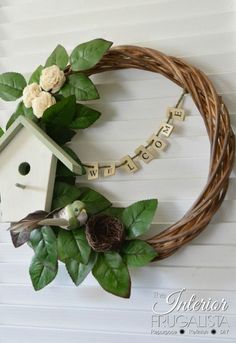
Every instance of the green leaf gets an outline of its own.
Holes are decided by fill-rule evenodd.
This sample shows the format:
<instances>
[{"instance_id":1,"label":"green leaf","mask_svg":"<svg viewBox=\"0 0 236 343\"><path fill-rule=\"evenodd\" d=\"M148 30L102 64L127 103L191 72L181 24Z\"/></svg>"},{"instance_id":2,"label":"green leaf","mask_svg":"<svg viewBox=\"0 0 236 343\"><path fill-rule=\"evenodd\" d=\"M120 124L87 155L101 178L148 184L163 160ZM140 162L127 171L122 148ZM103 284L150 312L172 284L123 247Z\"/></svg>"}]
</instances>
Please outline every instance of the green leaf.
<instances>
[{"instance_id":1,"label":"green leaf","mask_svg":"<svg viewBox=\"0 0 236 343\"><path fill-rule=\"evenodd\" d=\"M121 220L122 218L122 214L124 210L124 208L113 207L109 207L109 208L102 212L104 213L117 218Z\"/></svg>"},{"instance_id":2,"label":"green leaf","mask_svg":"<svg viewBox=\"0 0 236 343\"><path fill-rule=\"evenodd\" d=\"M157 206L157 201L156 199L153 199L149 200L145 200L137 202L126 208L123 212L122 216L122 220L126 228L126 235L128 239L132 239L137 237L146 232L149 228L155 213Z\"/></svg>"},{"instance_id":3,"label":"green leaf","mask_svg":"<svg viewBox=\"0 0 236 343\"><path fill-rule=\"evenodd\" d=\"M76 175L74 174L72 174L67 176L63 176L57 175L56 177L56 181L59 182L63 182L71 185L75 185L76 181Z\"/></svg>"},{"instance_id":4,"label":"green leaf","mask_svg":"<svg viewBox=\"0 0 236 343\"><path fill-rule=\"evenodd\" d=\"M25 116L26 117L35 122L39 121L38 120L38 119L34 114L32 108L26 108L23 102L20 102L18 105L16 110L11 116L7 123L6 128L8 129L17 118L21 115Z\"/></svg>"},{"instance_id":5,"label":"green leaf","mask_svg":"<svg viewBox=\"0 0 236 343\"><path fill-rule=\"evenodd\" d=\"M5 72L7 73L0 74L0 96L3 100L8 101L13 101L17 99L22 96L23 90L26 86L26 82L25 78L21 74L14 72Z\"/></svg>"},{"instance_id":6,"label":"green leaf","mask_svg":"<svg viewBox=\"0 0 236 343\"><path fill-rule=\"evenodd\" d=\"M35 83L39 84L41 73L43 69L43 66L41 65L40 64L37 68L32 74L29 80L28 84Z\"/></svg>"},{"instance_id":7,"label":"green leaf","mask_svg":"<svg viewBox=\"0 0 236 343\"><path fill-rule=\"evenodd\" d=\"M121 252L123 259L128 266L133 267L139 267L143 266L147 264L151 261L158 255L154 248L150 245L144 241L140 240L130 240L132 241L127 241L123 244Z\"/></svg>"},{"instance_id":8,"label":"green leaf","mask_svg":"<svg viewBox=\"0 0 236 343\"><path fill-rule=\"evenodd\" d=\"M49 136L58 144L61 145L63 145L68 142L76 135L76 131L73 130L68 128L59 128L47 127L46 131Z\"/></svg>"},{"instance_id":9,"label":"green leaf","mask_svg":"<svg viewBox=\"0 0 236 343\"><path fill-rule=\"evenodd\" d=\"M58 236L57 242L58 246L58 255L61 261L65 262L69 259L71 259L75 260L84 264L88 264L91 251L91 248L88 243L86 238L85 231L83 228L78 228L80 229L76 229L69 231L62 229L60 229Z\"/></svg>"},{"instance_id":10,"label":"green leaf","mask_svg":"<svg viewBox=\"0 0 236 343\"><path fill-rule=\"evenodd\" d=\"M64 207L69 204L78 199L81 194L81 192L79 188L75 186L61 182L55 182L54 189L52 207L52 209L56 209L62 207Z\"/></svg>"},{"instance_id":11,"label":"green leaf","mask_svg":"<svg viewBox=\"0 0 236 343\"><path fill-rule=\"evenodd\" d=\"M0 137L4 134L4 130L0 127Z\"/></svg>"},{"instance_id":12,"label":"green leaf","mask_svg":"<svg viewBox=\"0 0 236 343\"><path fill-rule=\"evenodd\" d=\"M76 100L74 95L64 98L60 101L46 109L42 117L42 122L46 124L46 126L53 127L54 129L57 128L64 128L68 127L71 123L74 117L76 109Z\"/></svg>"},{"instance_id":13,"label":"green leaf","mask_svg":"<svg viewBox=\"0 0 236 343\"><path fill-rule=\"evenodd\" d=\"M62 88L61 87L60 94L61 94L65 97L67 97L71 95L75 95L77 101L83 101L97 99L99 98L99 95L97 89L89 78L89 77L84 74L79 73L81 74L73 74L69 76L68 77L66 82Z\"/></svg>"},{"instance_id":14,"label":"green leaf","mask_svg":"<svg viewBox=\"0 0 236 343\"><path fill-rule=\"evenodd\" d=\"M81 104L77 104L77 108L75 116L70 126L70 128L75 129L83 129L87 128L91 125L100 117L101 113L93 109Z\"/></svg>"},{"instance_id":15,"label":"green leaf","mask_svg":"<svg viewBox=\"0 0 236 343\"><path fill-rule=\"evenodd\" d=\"M64 97L64 96L58 93L54 93L53 95L56 100L56 102L57 102L61 101Z\"/></svg>"},{"instance_id":16,"label":"green leaf","mask_svg":"<svg viewBox=\"0 0 236 343\"><path fill-rule=\"evenodd\" d=\"M63 46L59 44L53 51L46 61L45 67L50 67L48 66L56 65L62 70L64 70L66 67L68 63L68 59L69 59L67 52Z\"/></svg>"},{"instance_id":17,"label":"green leaf","mask_svg":"<svg viewBox=\"0 0 236 343\"><path fill-rule=\"evenodd\" d=\"M105 198L104 196L97 192L91 189L86 187L81 187L80 190L81 194L79 198L82 202L84 202L86 209L89 214L95 214L100 212L108 208L112 205L110 201Z\"/></svg>"},{"instance_id":18,"label":"green leaf","mask_svg":"<svg viewBox=\"0 0 236 343\"><path fill-rule=\"evenodd\" d=\"M6 129L8 129L20 115L20 113L14 112L9 119L6 125Z\"/></svg>"},{"instance_id":19,"label":"green leaf","mask_svg":"<svg viewBox=\"0 0 236 343\"><path fill-rule=\"evenodd\" d=\"M32 283L36 291L42 289L54 280L57 274L58 270L58 263L56 260L55 263L49 262L46 261L39 258L35 255L32 260L31 263L29 271Z\"/></svg>"},{"instance_id":20,"label":"green leaf","mask_svg":"<svg viewBox=\"0 0 236 343\"><path fill-rule=\"evenodd\" d=\"M43 288L51 282L56 277L58 269L56 237L51 227L45 226L39 229L32 231L30 238L30 245L34 248L35 255L32 260L29 271L33 286L35 290L39 290Z\"/></svg>"},{"instance_id":21,"label":"green leaf","mask_svg":"<svg viewBox=\"0 0 236 343\"><path fill-rule=\"evenodd\" d=\"M83 43L79 45L73 50L71 54L70 59L71 66L73 71L80 71L88 69L96 65L103 56L111 46L112 42L104 40L105 39L96 39Z\"/></svg>"},{"instance_id":22,"label":"green leaf","mask_svg":"<svg viewBox=\"0 0 236 343\"><path fill-rule=\"evenodd\" d=\"M43 235L42 234L42 228L38 229L35 229L31 232L29 241L28 242L32 249L35 251L37 247L42 239Z\"/></svg>"},{"instance_id":23,"label":"green leaf","mask_svg":"<svg viewBox=\"0 0 236 343\"><path fill-rule=\"evenodd\" d=\"M92 269L95 263L97 258L97 255L93 250L90 256L88 264L84 264L79 262L76 260L72 259L68 259L66 262L66 268L71 278L75 284L77 286L81 284L90 272Z\"/></svg>"},{"instance_id":24,"label":"green leaf","mask_svg":"<svg viewBox=\"0 0 236 343\"><path fill-rule=\"evenodd\" d=\"M64 146L62 147L64 151L68 153L68 155L70 155L76 162L82 166L82 162L81 161L74 151L70 148L68 146ZM86 171L84 168L84 172L86 173Z\"/></svg>"},{"instance_id":25,"label":"green leaf","mask_svg":"<svg viewBox=\"0 0 236 343\"><path fill-rule=\"evenodd\" d=\"M69 182L71 184L75 184L76 176L76 174L71 171L60 161L58 161L57 164L56 175L57 181L63 181L67 183Z\"/></svg>"},{"instance_id":26,"label":"green leaf","mask_svg":"<svg viewBox=\"0 0 236 343\"><path fill-rule=\"evenodd\" d=\"M100 253L96 262L92 270L92 274L97 280L103 289L115 295L126 298L130 298L130 294L131 282L129 272L127 268L120 255L116 252L111 252L107 253Z\"/></svg>"},{"instance_id":27,"label":"green leaf","mask_svg":"<svg viewBox=\"0 0 236 343\"><path fill-rule=\"evenodd\" d=\"M58 161L57 167L57 171L56 173L57 177L72 178L75 180L76 174L75 174L68 169L62 162ZM62 146L63 150L66 152L82 167L82 175L86 173L86 171L80 160L73 150L66 146Z\"/></svg>"}]
</instances>

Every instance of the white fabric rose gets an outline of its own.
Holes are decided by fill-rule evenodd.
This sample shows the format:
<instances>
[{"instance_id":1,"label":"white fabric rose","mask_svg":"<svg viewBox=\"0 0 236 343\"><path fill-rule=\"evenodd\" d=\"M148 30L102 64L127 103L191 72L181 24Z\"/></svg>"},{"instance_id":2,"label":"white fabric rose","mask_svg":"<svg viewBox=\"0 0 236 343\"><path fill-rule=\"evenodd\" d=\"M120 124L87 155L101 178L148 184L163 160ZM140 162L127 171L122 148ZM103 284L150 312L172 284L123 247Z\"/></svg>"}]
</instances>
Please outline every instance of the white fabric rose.
<instances>
[{"instance_id":1,"label":"white fabric rose","mask_svg":"<svg viewBox=\"0 0 236 343\"><path fill-rule=\"evenodd\" d=\"M23 93L23 102L26 108L28 108L32 107L32 101L37 97L38 97L41 92L42 91L40 86L36 83L32 83L24 88Z\"/></svg>"},{"instance_id":2,"label":"white fabric rose","mask_svg":"<svg viewBox=\"0 0 236 343\"><path fill-rule=\"evenodd\" d=\"M52 66L44 68L42 71L40 78L40 86L46 91L50 91L50 89L52 93L55 93L60 90L66 79L63 71L61 71L57 65L52 65Z\"/></svg>"},{"instance_id":3,"label":"white fabric rose","mask_svg":"<svg viewBox=\"0 0 236 343\"><path fill-rule=\"evenodd\" d=\"M34 115L39 118L42 117L43 114L45 110L56 103L56 100L50 93L43 91L39 94L39 96L35 98L32 102L32 106Z\"/></svg>"}]
</instances>

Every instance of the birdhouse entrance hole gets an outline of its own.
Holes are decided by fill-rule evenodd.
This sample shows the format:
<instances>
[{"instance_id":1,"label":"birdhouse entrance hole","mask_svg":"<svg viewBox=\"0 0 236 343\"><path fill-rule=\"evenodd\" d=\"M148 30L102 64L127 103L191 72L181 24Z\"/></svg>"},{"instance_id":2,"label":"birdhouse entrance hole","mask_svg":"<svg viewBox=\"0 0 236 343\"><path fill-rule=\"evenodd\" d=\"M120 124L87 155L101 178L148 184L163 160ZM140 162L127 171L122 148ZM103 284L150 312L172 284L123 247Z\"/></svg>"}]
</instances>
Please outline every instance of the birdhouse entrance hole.
<instances>
[{"instance_id":1,"label":"birdhouse entrance hole","mask_svg":"<svg viewBox=\"0 0 236 343\"><path fill-rule=\"evenodd\" d=\"M24 176L28 174L29 174L30 170L30 164L27 162L23 162L19 165L18 169L19 173Z\"/></svg>"}]
</instances>

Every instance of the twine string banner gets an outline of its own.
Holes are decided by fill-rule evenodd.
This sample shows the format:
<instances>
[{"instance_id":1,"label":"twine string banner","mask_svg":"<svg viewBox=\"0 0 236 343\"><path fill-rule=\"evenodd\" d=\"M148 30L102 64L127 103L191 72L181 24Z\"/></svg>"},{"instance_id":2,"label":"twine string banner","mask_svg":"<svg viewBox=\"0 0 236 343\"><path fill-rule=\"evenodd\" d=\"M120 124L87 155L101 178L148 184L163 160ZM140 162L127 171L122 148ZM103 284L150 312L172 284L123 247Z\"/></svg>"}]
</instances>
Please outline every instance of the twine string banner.
<instances>
[{"instance_id":1,"label":"twine string banner","mask_svg":"<svg viewBox=\"0 0 236 343\"><path fill-rule=\"evenodd\" d=\"M160 151L165 149L166 143L158 136L162 135L168 138L174 130L174 119L182 121L185 119L185 110L179 107L184 97L188 93L185 89L176 103L175 107L167 107L167 117L166 121L161 124L160 128L147 139L147 145L141 145L135 149L135 153L133 156L127 155L121 158L119 163L113 162L106 164L96 162L92 162L88 164L83 164L87 171L88 180L96 180L99 176L99 170L103 170L103 176L108 177L112 176L116 174L116 170L122 167L128 172L133 173L139 170L138 164L133 161L137 159L140 159L147 164L153 160L154 156L149 149L150 148L156 151Z\"/></svg>"}]
</instances>

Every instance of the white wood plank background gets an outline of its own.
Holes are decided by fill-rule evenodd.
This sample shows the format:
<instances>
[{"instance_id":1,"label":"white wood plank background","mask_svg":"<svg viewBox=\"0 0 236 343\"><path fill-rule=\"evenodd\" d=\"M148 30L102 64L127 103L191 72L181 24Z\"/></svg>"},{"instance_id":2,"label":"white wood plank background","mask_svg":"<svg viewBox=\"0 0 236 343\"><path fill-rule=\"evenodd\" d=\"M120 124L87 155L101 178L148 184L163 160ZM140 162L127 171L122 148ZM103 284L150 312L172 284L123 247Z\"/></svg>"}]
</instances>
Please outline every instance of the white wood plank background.
<instances>
[{"instance_id":1,"label":"white wood plank background","mask_svg":"<svg viewBox=\"0 0 236 343\"><path fill-rule=\"evenodd\" d=\"M229 191L221 208L208 227L198 238L169 258L140 269L131 271L133 283L131 299L127 300L111 296L100 289L93 277L89 276L80 288L74 287L62 265L57 279L48 287L37 294L31 287L28 272L28 267L32 253L28 247L13 249L4 223L0 225L0 343L41 343L114 342L154 342L223 343L236 341L236 171L234 167ZM59 43L63 44L69 51L80 42L99 37L114 41L115 45L128 44L147 46L181 57L205 71L223 97L229 109L234 130L236 126L236 0L122 0L118 2L113 0L0 0L0 73L11 70L21 72L28 76L38 64L42 64L52 49ZM159 207L149 235L159 232L180 218L191 205L206 181L209 157L208 139L200 116L189 96L183 104L189 116L184 123L178 124L165 152L161 153L159 158L132 176L121 173L110 179L89 183L83 177L79 181L83 184L92 186L107 195L117 205L123 206L142 198L158 197ZM91 106L102 111L103 115L95 125L88 130L78 133L71 145L84 161L119 159L123 154L131 153L137 145L142 144L163 119L166 107L174 105L181 92L180 88L157 74L132 70L124 70L93 76L100 92L101 100L91 102ZM200 297L219 299L225 298L230 305L227 316L231 328L229 335L195 336L156 336L150 334L151 320L154 290L164 294L184 287L187 289L186 296L190 296L194 292ZM13 103L0 102L0 123L3 127L15 107Z\"/></svg>"}]
</instances>

